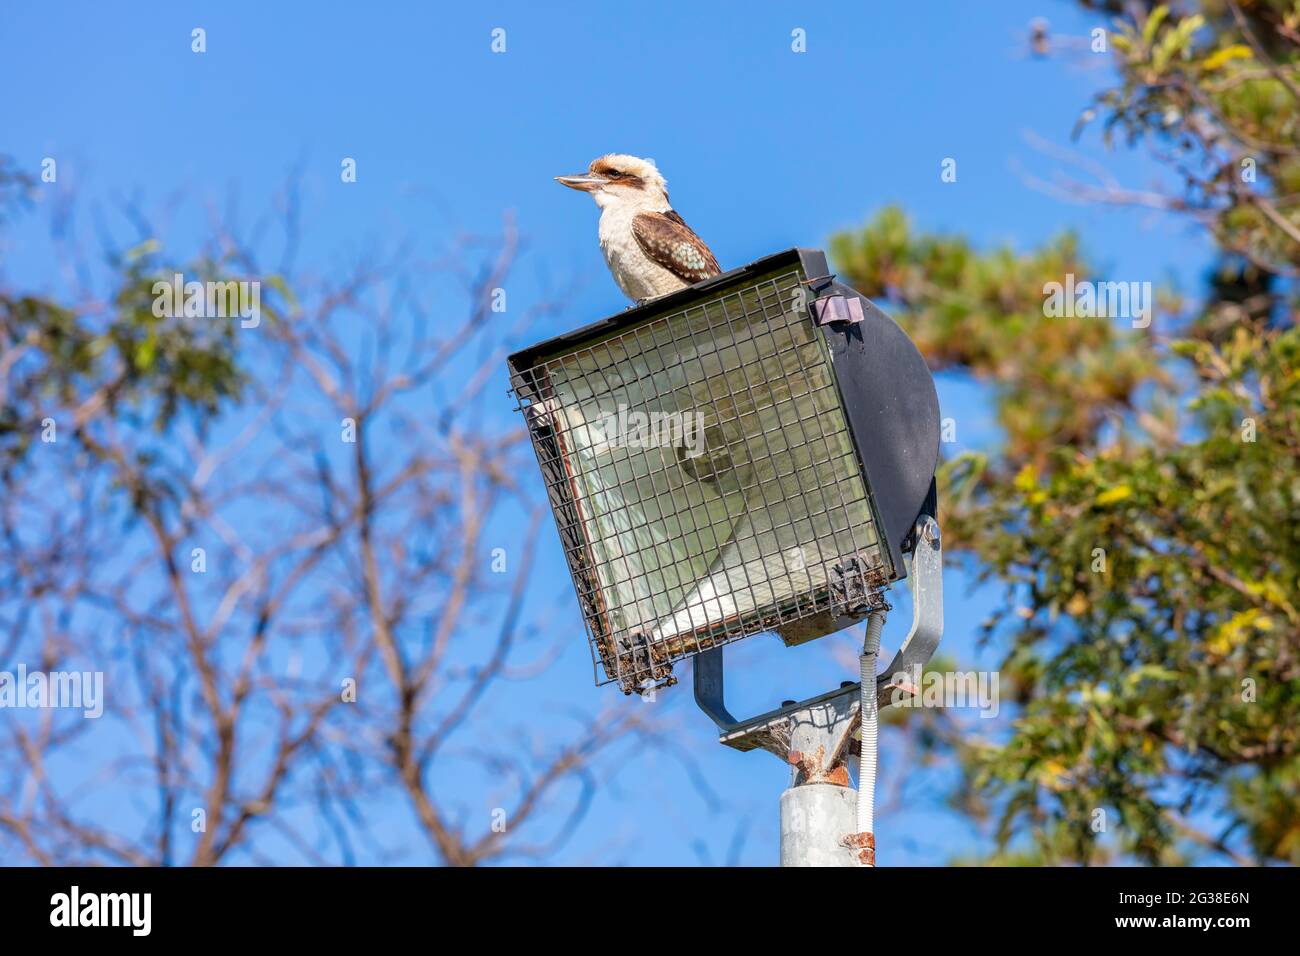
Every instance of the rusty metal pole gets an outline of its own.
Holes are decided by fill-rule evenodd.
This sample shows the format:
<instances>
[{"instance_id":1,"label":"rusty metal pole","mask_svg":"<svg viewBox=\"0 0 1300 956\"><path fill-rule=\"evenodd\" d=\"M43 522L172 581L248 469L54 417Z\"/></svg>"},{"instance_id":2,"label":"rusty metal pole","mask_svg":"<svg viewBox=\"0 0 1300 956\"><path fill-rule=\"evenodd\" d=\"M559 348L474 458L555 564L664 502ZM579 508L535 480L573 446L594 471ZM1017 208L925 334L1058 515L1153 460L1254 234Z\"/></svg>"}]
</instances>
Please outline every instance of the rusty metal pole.
<instances>
[{"instance_id":1,"label":"rusty metal pole","mask_svg":"<svg viewBox=\"0 0 1300 956\"><path fill-rule=\"evenodd\" d=\"M849 787L826 783L812 783L790 787L782 793L780 800L780 866L785 867L852 867L858 865L853 850L844 843L844 837L855 829L856 791Z\"/></svg>"},{"instance_id":2,"label":"rusty metal pole","mask_svg":"<svg viewBox=\"0 0 1300 956\"><path fill-rule=\"evenodd\" d=\"M780 800L780 866L850 867L858 865L854 852L845 842L845 836L854 832L857 793L850 785L848 768L849 742L856 716L850 703L848 707L819 705L789 714L789 750L787 758L792 767L791 786L782 793Z\"/></svg>"}]
</instances>

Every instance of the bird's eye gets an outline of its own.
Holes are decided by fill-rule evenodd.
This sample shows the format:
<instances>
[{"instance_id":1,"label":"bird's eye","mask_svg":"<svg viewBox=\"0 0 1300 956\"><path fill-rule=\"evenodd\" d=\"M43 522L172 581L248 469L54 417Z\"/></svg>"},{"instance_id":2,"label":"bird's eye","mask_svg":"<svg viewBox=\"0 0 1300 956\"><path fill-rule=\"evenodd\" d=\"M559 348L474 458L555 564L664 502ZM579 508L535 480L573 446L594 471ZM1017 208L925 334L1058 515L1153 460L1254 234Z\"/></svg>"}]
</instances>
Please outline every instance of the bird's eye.
<instances>
[{"instance_id":1,"label":"bird's eye","mask_svg":"<svg viewBox=\"0 0 1300 956\"><path fill-rule=\"evenodd\" d=\"M618 179L623 177L624 173L617 171L611 170L606 173L607 178L614 179Z\"/></svg>"}]
</instances>

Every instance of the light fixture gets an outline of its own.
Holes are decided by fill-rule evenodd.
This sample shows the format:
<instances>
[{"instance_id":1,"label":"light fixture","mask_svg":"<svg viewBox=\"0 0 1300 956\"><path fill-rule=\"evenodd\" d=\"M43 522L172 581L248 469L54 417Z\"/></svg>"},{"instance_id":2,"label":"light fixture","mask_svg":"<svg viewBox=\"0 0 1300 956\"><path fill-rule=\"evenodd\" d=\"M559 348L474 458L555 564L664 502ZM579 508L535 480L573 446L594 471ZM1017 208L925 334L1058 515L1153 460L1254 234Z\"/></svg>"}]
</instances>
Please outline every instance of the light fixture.
<instances>
[{"instance_id":1,"label":"light fixture","mask_svg":"<svg viewBox=\"0 0 1300 956\"><path fill-rule=\"evenodd\" d=\"M903 559L919 515L933 513L933 478L939 450L939 411L933 381L922 357L901 329L869 301L833 278L820 251L791 249L511 355L511 386L528 425L601 677L631 692L671 681L674 661L761 632L775 632L793 646L861 621L881 589L907 574Z\"/></svg>"}]
</instances>

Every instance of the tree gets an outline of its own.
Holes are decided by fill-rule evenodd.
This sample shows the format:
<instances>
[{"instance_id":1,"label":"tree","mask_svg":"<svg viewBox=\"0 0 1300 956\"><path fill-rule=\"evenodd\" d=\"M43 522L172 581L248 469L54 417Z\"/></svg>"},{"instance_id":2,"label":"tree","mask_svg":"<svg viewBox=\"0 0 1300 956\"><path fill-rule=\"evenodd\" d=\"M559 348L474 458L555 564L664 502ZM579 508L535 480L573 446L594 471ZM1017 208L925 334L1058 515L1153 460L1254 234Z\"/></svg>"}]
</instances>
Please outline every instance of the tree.
<instances>
[{"instance_id":1,"label":"tree","mask_svg":"<svg viewBox=\"0 0 1300 956\"><path fill-rule=\"evenodd\" d=\"M1178 177L1176 192L1132 191L1111 183L1067 183L1066 192L1087 201L1153 206L1189 217L1212 234L1220 254L1199 303L1165 297L1151 327L1098 314L1051 314L1051 293L1070 276L1080 288L1100 279L1069 234L1031 252L978 251L961 237L916 235L900 210L886 210L860 231L836 236L831 249L839 271L862 292L887 301L938 371L966 374L986 383L1003 436L999 447L944 462L940 498L948 546L974 561L984 583L1001 585L1007 599L983 632L1004 649L1001 674L1018 707L1001 733L975 735L941 713L903 720L927 746L955 754L964 772L953 798L977 820L995 814L996 860L1007 862L1098 862L1122 856L1156 864L1217 859L1300 862L1300 350L1298 277L1300 266L1300 7L1288 1L1241 3L1203 3L1201 13L1161 5L1118 20L1109 35L1119 81L1084 112L1081 124L1101 122L1106 138L1147 145Z\"/></svg>"},{"instance_id":2,"label":"tree","mask_svg":"<svg viewBox=\"0 0 1300 956\"><path fill-rule=\"evenodd\" d=\"M437 260L376 252L335 277L295 273L296 219L285 216L281 263L272 269L222 223L191 262L172 260L155 230L132 210L141 232L133 246L107 249L108 294L76 287L61 301L3 286L0 296L0 659L34 673L103 675L102 717L65 709L6 710L7 758L0 767L0 856L10 862L147 864L433 862L457 865L548 857L580 823L599 779L655 734L643 708L527 721L501 693L504 680L544 670L556 655L538 636L525 603L542 508L515 480L530 452L521 428L501 428L475 409L503 358L504 327L491 309L517 260L520 239L510 219L493 238L466 237ZM187 281L259 283L257 318L193 316L159 304L177 272ZM0 178L0 211L18 216L28 183L9 171ZM509 319L514 332L559 306L563 291Z\"/></svg>"}]
</instances>

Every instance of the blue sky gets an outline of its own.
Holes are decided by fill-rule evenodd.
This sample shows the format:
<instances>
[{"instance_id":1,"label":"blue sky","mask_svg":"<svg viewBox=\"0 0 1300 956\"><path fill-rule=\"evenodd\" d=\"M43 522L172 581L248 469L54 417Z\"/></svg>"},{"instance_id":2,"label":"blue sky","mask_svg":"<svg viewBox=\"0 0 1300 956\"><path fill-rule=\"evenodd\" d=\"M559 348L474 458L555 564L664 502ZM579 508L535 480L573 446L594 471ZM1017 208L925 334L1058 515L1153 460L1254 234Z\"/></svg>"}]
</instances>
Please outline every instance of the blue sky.
<instances>
[{"instance_id":1,"label":"blue sky","mask_svg":"<svg viewBox=\"0 0 1300 956\"><path fill-rule=\"evenodd\" d=\"M451 4L229 3L5 4L0 26L0 150L36 174L44 156L58 158L60 188L76 191L87 236L133 237L119 207L131 197L158 214L173 248L194 249L208 228L208 206L225 207L234 194L249 221L270 203L292 169L300 169L304 242L298 260L320 270L404 238L423 250L446 249L458 233L490 233L511 210L529 244L508 290L514 310L576 280L581 285L565 312L513 343L520 346L625 307L597 252L595 204L551 181L609 150L654 157L669 180L674 204L729 268L789 246L824 246L832 232L861 223L886 204L901 203L920 229L962 232L981 245L1008 243L1022 251L1065 229L1075 230L1107 279L1197 284L1210 249L1185 223L1145 212L1068 204L1029 187L1026 175L1049 179L1062 162L1035 145L1037 137L1100 163L1128 186L1148 187L1161 172L1138 152L1106 152L1092 132L1072 146L1068 138L1080 111L1111 76L1105 59L1080 52L1041 61L1027 55L1029 21L1046 16L1054 33L1080 37L1105 21L1064 2L766 3L728 1L654 4L504 3ZM621 845L616 861L661 864L712 862L768 863L776 859L777 799L788 773L769 756L731 752L713 742L710 723L690 704L688 680L655 703L676 713L683 741L725 806L700 799L675 763L660 753L623 770L560 860L597 860L612 838ZM733 710L759 710L852 677L821 644L790 651L759 637L731 652L743 669ZM595 689L554 534L549 528L535 607L555 607L553 625L574 633L574 649L532 694L594 708L613 688ZM921 788L904 811L880 820L881 861L939 862L974 845ZM57 294L63 288L44 218L37 214L0 240L0 270L11 285ZM954 571L947 580L945 652L976 662L973 633L998 596L970 592L967 578ZM943 380L940 403L957 422L958 450L992 439L987 407L976 384ZM907 602L901 600L884 642L892 649L906 628ZM357 183L339 182L343 157L357 160ZM206 29L207 53L190 52L192 28ZM485 414L504 423L511 407L503 396ZM941 182L940 163L957 159L957 182ZM505 29L506 53L490 52L492 29ZM806 31L806 53L790 50L796 28ZM884 763L881 781L903 769Z\"/></svg>"}]
</instances>

